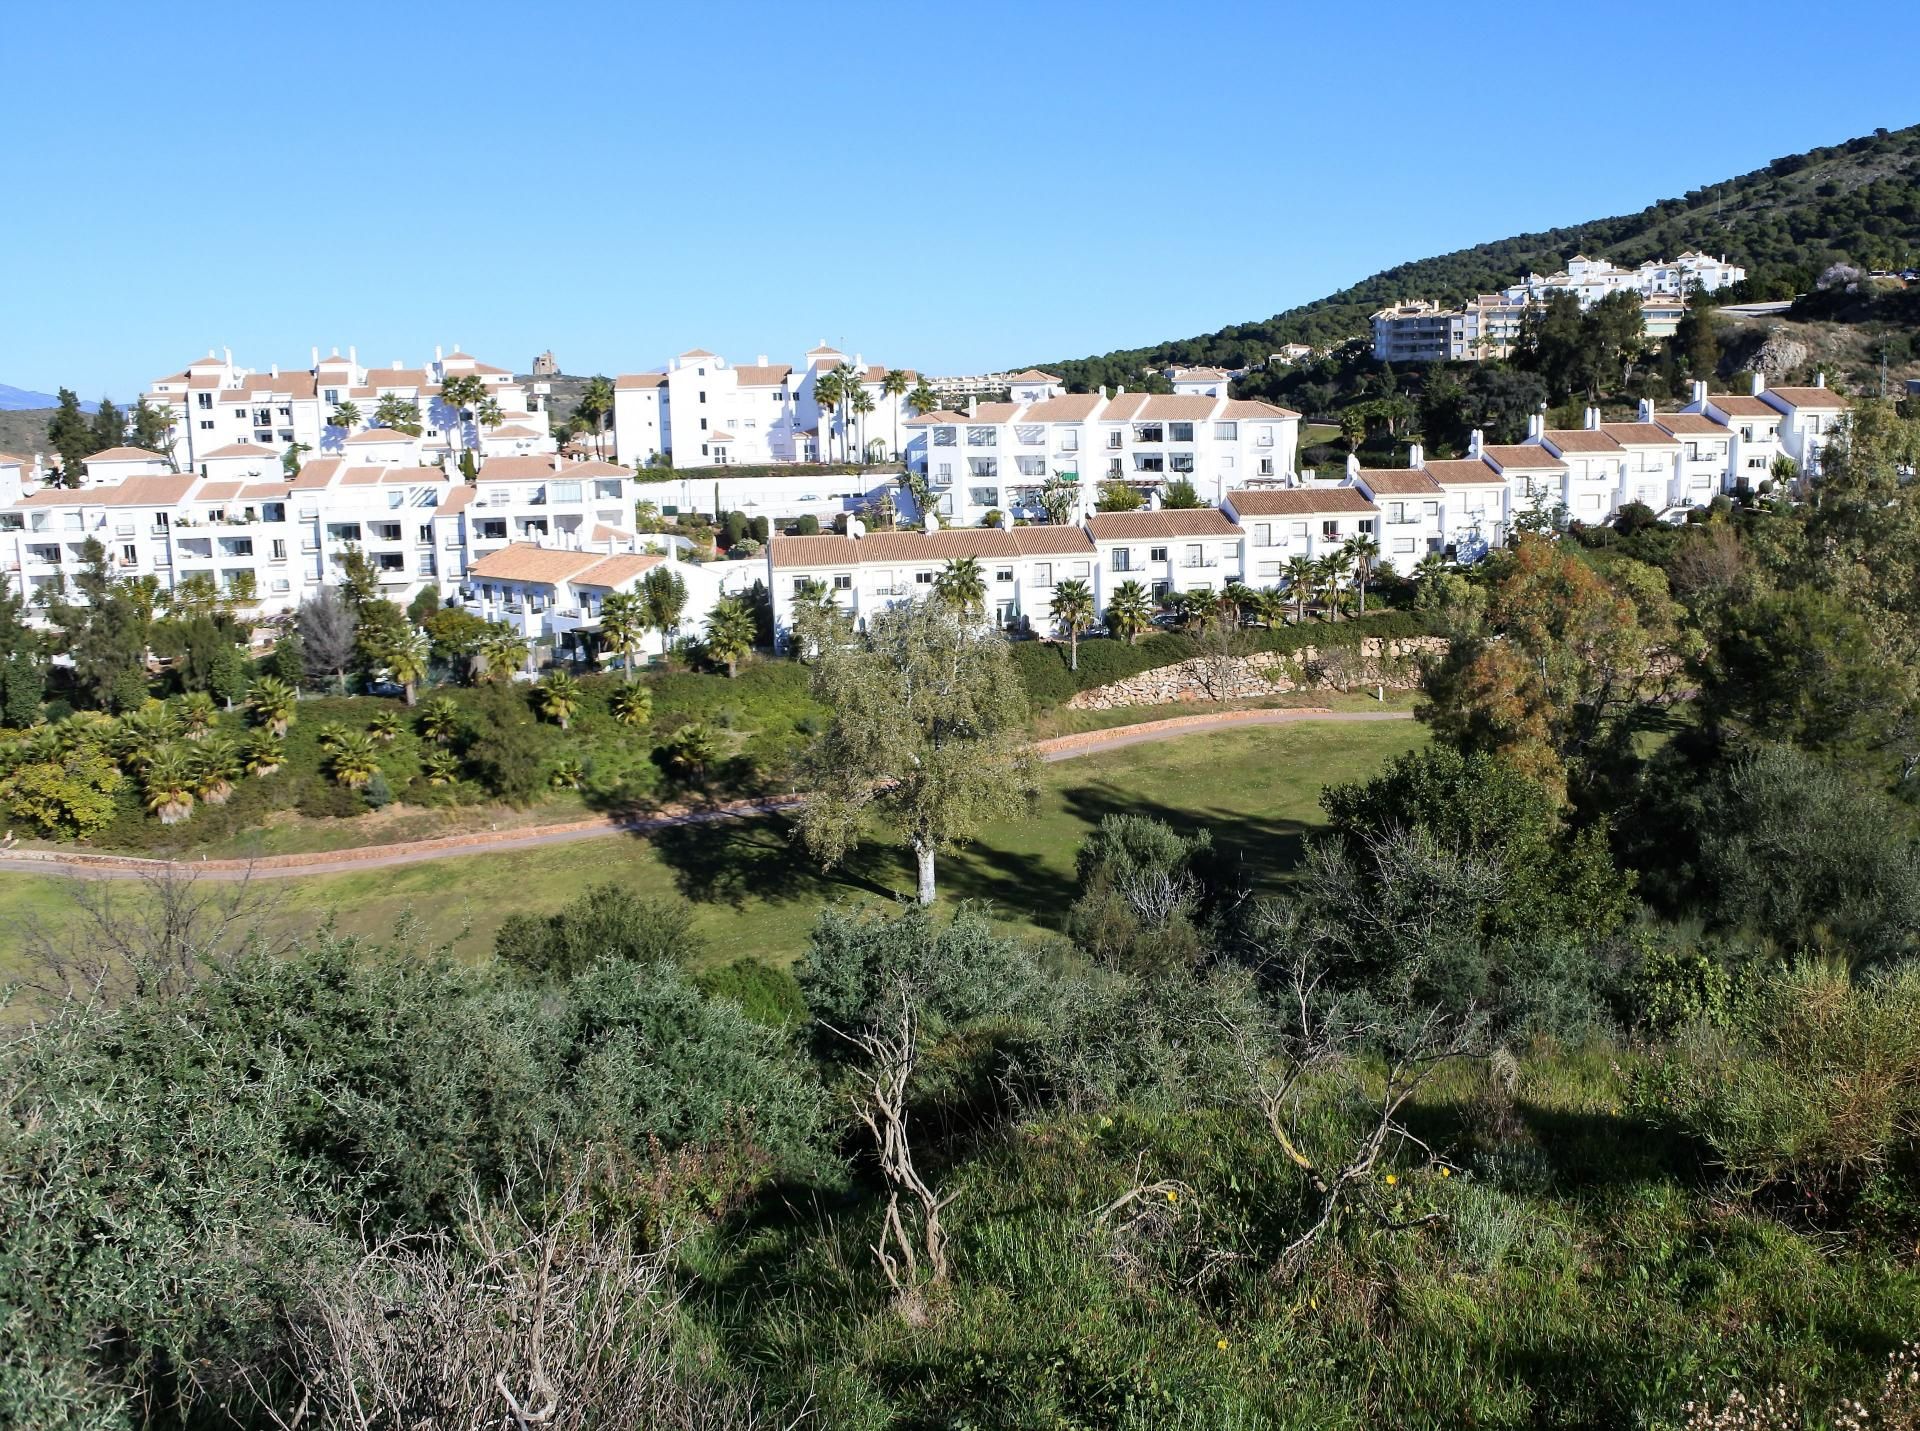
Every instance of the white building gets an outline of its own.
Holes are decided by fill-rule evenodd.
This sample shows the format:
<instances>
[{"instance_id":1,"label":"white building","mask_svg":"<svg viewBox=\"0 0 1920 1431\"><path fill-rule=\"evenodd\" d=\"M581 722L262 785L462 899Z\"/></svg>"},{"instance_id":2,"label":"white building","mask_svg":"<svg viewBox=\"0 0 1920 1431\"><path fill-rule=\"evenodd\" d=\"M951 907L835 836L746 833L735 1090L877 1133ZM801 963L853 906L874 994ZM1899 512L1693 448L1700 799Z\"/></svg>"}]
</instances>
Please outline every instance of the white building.
<instances>
[{"instance_id":1,"label":"white building","mask_svg":"<svg viewBox=\"0 0 1920 1431\"><path fill-rule=\"evenodd\" d=\"M976 525L995 512L1033 519L1046 515L1039 496L1051 479L1072 483L1077 494L1074 515L1092 512L1101 483L1118 480L1149 496L1164 492L1167 483L1185 478L1207 502L1218 503L1228 489L1246 482L1294 480L1300 415L1264 402L1189 395L1108 394L1104 388L1098 393L1055 396L1038 402L970 403L966 412L940 411L915 417L908 423L919 435L906 451L909 467L926 477L938 515L958 525Z\"/></svg>"},{"instance_id":2,"label":"white building","mask_svg":"<svg viewBox=\"0 0 1920 1431\"><path fill-rule=\"evenodd\" d=\"M1378 538L1380 511L1362 489L1349 485L1318 485L1288 489L1267 488L1231 490L1224 499L1224 513L1245 532L1244 582L1261 590L1280 584L1287 561L1297 557L1319 559L1339 552L1352 537L1363 536Z\"/></svg>"},{"instance_id":3,"label":"white building","mask_svg":"<svg viewBox=\"0 0 1920 1431\"><path fill-rule=\"evenodd\" d=\"M1544 301L1551 293L1563 291L1574 293L1583 310L1613 293L1627 290L1648 298L1658 295L1683 297L1695 286L1709 293L1744 280L1746 269L1726 262L1724 256L1714 258L1689 250L1673 261L1647 260L1634 269L1624 269L1603 258L1592 259L1576 254L1564 269L1549 275L1527 274L1519 283L1503 291L1505 296L1520 302Z\"/></svg>"},{"instance_id":4,"label":"white building","mask_svg":"<svg viewBox=\"0 0 1920 1431\"><path fill-rule=\"evenodd\" d=\"M1520 341L1528 301L1503 295L1479 295L1459 308L1446 308L1427 300L1410 300L1373 314L1370 323L1374 358L1387 362L1475 361L1506 357Z\"/></svg>"},{"instance_id":5,"label":"white building","mask_svg":"<svg viewBox=\"0 0 1920 1431\"><path fill-rule=\"evenodd\" d=\"M1835 428L1844 418L1851 404L1849 398L1826 387L1825 374L1820 373L1813 387L1761 387L1756 379L1756 393L1760 399L1784 414L1785 420L1778 433L1781 446L1804 476L1818 476L1822 470L1821 455Z\"/></svg>"},{"instance_id":6,"label":"white building","mask_svg":"<svg viewBox=\"0 0 1920 1431\"><path fill-rule=\"evenodd\" d=\"M1100 579L1095 589L1097 604L1103 611L1116 586L1128 581L1138 582L1160 599L1171 593L1222 591L1229 582L1244 580L1244 529L1218 507L1092 515L1085 524L1098 552Z\"/></svg>"},{"instance_id":7,"label":"white building","mask_svg":"<svg viewBox=\"0 0 1920 1431\"><path fill-rule=\"evenodd\" d=\"M1380 512L1375 534L1381 559L1402 575L1407 574L1425 555L1443 553L1448 544L1446 492L1436 478L1419 467L1423 451L1415 444L1408 469L1356 469L1353 481L1372 501Z\"/></svg>"},{"instance_id":8,"label":"white building","mask_svg":"<svg viewBox=\"0 0 1920 1431\"><path fill-rule=\"evenodd\" d=\"M906 397L919 380L913 369L901 370L906 386L899 394L885 392L888 370L822 344L807 354L803 367L769 363L763 354L752 365L736 366L704 348L680 354L662 372L625 374L615 380L614 428L618 460L635 468L669 459L676 469L732 465L888 460L906 439L905 422L912 414ZM874 410L857 415L838 406L823 414L815 394L819 376L844 366L854 371Z\"/></svg>"}]
</instances>

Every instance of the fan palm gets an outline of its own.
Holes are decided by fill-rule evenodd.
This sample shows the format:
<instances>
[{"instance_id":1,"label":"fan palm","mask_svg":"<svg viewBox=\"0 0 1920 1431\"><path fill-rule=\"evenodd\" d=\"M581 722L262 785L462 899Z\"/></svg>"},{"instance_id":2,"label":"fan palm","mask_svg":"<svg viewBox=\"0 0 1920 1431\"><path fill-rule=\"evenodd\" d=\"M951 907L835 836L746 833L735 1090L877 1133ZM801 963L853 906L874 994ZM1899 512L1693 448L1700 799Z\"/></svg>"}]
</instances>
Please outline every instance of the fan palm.
<instances>
[{"instance_id":1,"label":"fan palm","mask_svg":"<svg viewBox=\"0 0 1920 1431\"><path fill-rule=\"evenodd\" d=\"M422 759L422 768L429 785L441 786L452 783L459 777L459 761L452 751L441 748L428 751Z\"/></svg>"},{"instance_id":2,"label":"fan palm","mask_svg":"<svg viewBox=\"0 0 1920 1431\"><path fill-rule=\"evenodd\" d=\"M604 455L604 436L607 420L615 409L615 390L611 381L604 376L597 375L587 382L577 406L576 411L592 423L595 433L595 455Z\"/></svg>"},{"instance_id":3,"label":"fan palm","mask_svg":"<svg viewBox=\"0 0 1920 1431\"><path fill-rule=\"evenodd\" d=\"M380 768L376 744L372 736L363 732L346 732L331 749L327 758L328 768L337 783L355 789L364 788Z\"/></svg>"},{"instance_id":4,"label":"fan palm","mask_svg":"<svg viewBox=\"0 0 1920 1431\"><path fill-rule=\"evenodd\" d=\"M830 460L832 426L827 415L831 413L837 414L845 395L846 384L842 374L843 367L816 374L814 385L814 399L822 417L823 437L827 442L821 456Z\"/></svg>"},{"instance_id":5,"label":"fan palm","mask_svg":"<svg viewBox=\"0 0 1920 1431\"><path fill-rule=\"evenodd\" d=\"M285 761L284 741L264 727L251 732L244 743L242 758L246 773L257 778L275 773Z\"/></svg>"},{"instance_id":6,"label":"fan palm","mask_svg":"<svg viewBox=\"0 0 1920 1431\"><path fill-rule=\"evenodd\" d=\"M506 678L524 665L528 651L528 639L504 627L496 627L481 639L475 653L482 672L482 678L489 681Z\"/></svg>"},{"instance_id":7,"label":"fan palm","mask_svg":"<svg viewBox=\"0 0 1920 1431\"><path fill-rule=\"evenodd\" d=\"M1092 593L1086 582L1078 579L1060 581L1055 587L1052 602L1052 615L1055 622L1068 636L1070 648L1070 670L1077 672L1077 646L1080 633L1094 623L1095 605Z\"/></svg>"},{"instance_id":8,"label":"fan palm","mask_svg":"<svg viewBox=\"0 0 1920 1431\"><path fill-rule=\"evenodd\" d=\"M1264 626L1270 629L1284 625L1287 596L1277 588L1257 590L1252 595L1250 605L1255 618Z\"/></svg>"},{"instance_id":9,"label":"fan palm","mask_svg":"<svg viewBox=\"0 0 1920 1431\"><path fill-rule=\"evenodd\" d=\"M1284 569L1288 584L1288 591L1296 604L1296 621L1305 621L1307 603L1319 578L1319 564L1311 557L1301 554L1289 558Z\"/></svg>"},{"instance_id":10,"label":"fan palm","mask_svg":"<svg viewBox=\"0 0 1920 1431\"><path fill-rule=\"evenodd\" d=\"M173 711L162 705L154 704L128 714L120 719L117 735L114 743L116 756L122 767L135 774L144 773L159 750L172 742L180 734L180 727Z\"/></svg>"},{"instance_id":11,"label":"fan palm","mask_svg":"<svg viewBox=\"0 0 1920 1431\"><path fill-rule=\"evenodd\" d=\"M583 764L579 758L572 756L564 756L556 764L549 777L552 788L559 789L579 789L584 782L585 773Z\"/></svg>"},{"instance_id":12,"label":"fan palm","mask_svg":"<svg viewBox=\"0 0 1920 1431\"><path fill-rule=\"evenodd\" d=\"M872 460L865 437L865 417L875 411L876 405L872 394L865 385L856 381L847 402L850 418L854 420L860 461L867 462Z\"/></svg>"},{"instance_id":13,"label":"fan palm","mask_svg":"<svg viewBox=\"0 0 1920 1431\"><path fill-rule=\"evenodd\" d=\"M1415 564L1412 575L1418 580L1427 580L1446 572L1449 563L1442 554L1436 551L1430 551Z\"/></svg>"},{"instance_id":14,"label":"fan palm","mask_svg":"<svg viewBox=\"0 0 1920 1431\"><path fill-rule=\"evenodd\" d=\"M1136 642L1139 634L1151 624L1152 602L1147 590L1137 581L1129 580L1117 586L1112 592L1106 612L1106 620L1109 627L1116 635L1123 635L1130 645Z\"/></svg>"},{"instance_id":15,"label":"fan palm","mask_svg":"<svg viewBox=\"0 0 1920 1431\"><path fill-rule=\"evenodd\" d=\"M204 691L192 691L182 698L179 707L179 718L186 738L193 741L203 740L212 728L217 717L217 708L212 696Z\"/></svg>"},{"instance_id":16,"label":"fan palm","mask_svg":"<svg viewBox=\"0 0 1920 1431\"><path fill-rule=\"evenodd\" d=\"M169 743L155 749L142 777L146 808L166 825L178 824L190 818L194 804L194 773L186 749L179 744Z\"/></svg>"},{"instance_id":17,"label":"fan palm","mask_svg":"<svg viewBox=\"0 0 1920 1431\"><path fill-rule=\"evenodd\" d=\"M1341 555L1344 562L1350 564L1358 597L1358 614L1365 615L1366 584L1380 555L1380 548L1377 540L1368 535L1359 534L1347 540L1342 549Z\"/></svg>"},{"instance_id":18,"label":"fan palm","mask_svg":"<svg viewBox=\"0 0 1920 1431\"><path fill-rule=\"evenodd\" d=\"M327 721L318 726L315 731L315 737L318 748L324 753L329 753L337 748L346 737L348 732L344 724L338 721Z\"/></svg>"},{"instance_id":19,"label":"fan palm","mask_svg":"<svg viewBox=\"0 0 1920 1431\"><path fill-rule=\"evenodd\" d=\"M973 557L949 559L933 583L935 597L957 615L966 618L978 618L985 613L986 583L979 560Z\"/></svg>"},{"instance_id":20,"label":"fan palm","mask_svg":"<svg viewBox=\"0 0 1920 1431\"><path fill-rule=\"evenodd\" d=\"M884 372L880 390L890 399L890 410L893 421L893 456L898 459L900 452L899 435L899 399L908 392L910 384L908 372L891 367Z\"/></svg>"},{"instance_id":21,"label":"fan palm","mask_svg":"<svg viewBox=\"0 0 1920 1431\"><path fill-rule=\"evenodd\" d=\"M456 702L448 697L438 697L428 701L422 711L420 721L421 730L430 740L443 745L452 740L459 728L459 708Z\"/></svg>"},{"instance_id":22,"label":"fan palm","mask_svg":"<svg viewBox=\"0 0 1920 1431\"><path fill-rule=\"evenodd\" d=\"M1231 624L1236 628L1243 623L1256 595L1254 591L1239 580L1235 579L1226 582L1217 605L1219 614L1229 619Z\"/></svg>"},{"instance_id":23,"label":"fan palm","mask_svg":"<svg viewBox=\"0 0 1920 1431\"><path fill-rule=\"evenodd\" d=\"M600 623L602 635L609 646L620 658L627 681L633 680L635 668L634 656L650 627L646 604L640 592L610 592L602 604Z\"/></svg>"},{"instance_id":24,"label":"fan palm","mask_svg":"<svg viewBox=\"0 0 1920 1431\"><path fill-rule=\"evenodd\" d=\"M753 611L745 601L737 597L729 597L717 603L707 617L706 645L710 658L725 663L730 680L736 675L739 661L751 653L756 625Z\"/></svg>"},{"instance_id":25,"label":"fan palm","mask_svg":"<svg viewBox=\"0 0 1920 1431\"><path fill-rule=\"evenodd\" d=\"M406 703L411 708L416 702L416 687L428 674L431 652L430 640L419 628L408 628L397 633L381 649L379 658L393 681L403 686Z\"/></svg>"},{"instance_id":26,"label":"fan palm","mask_svg":"<svg viewBox=\"0 0 1920 1431\"><path fill-rule=\"evenodd\" d=\"M608 705L615 720L624 725L633 726L645 726L652 720L652 692L645 686L630 685L621 687L614 692Z\"/></svg>"},{"instance_id":27,"label":"fan palm","mask_svg":"<svg viewBox=\"0 0 1920 1431\"><path fill-rule=\"evenodd\" d=\"M580 702L581 694L578 681L565 671L556 669L548 672L534 687L534 701L541 714L555 721L563 731L567 730Z\"/></svg>"},{"instance_id":28,"label":"fan palm","mask_svg":"<svg viewBox=\"0 0 1920 1431\"><path fill-rule=\"evenodd\" d=\"M670 771L683 778L698 779L719 755L718 741L710 728L700 723L692 723L680 728L661 746L661 756Z\"/></svg>"},{"instance_id":29,"label":"fan palm","mask_svg":"<svg viewBox=\"0 0 1920 1431\"><path fill-rule=\"evenodd\" d=\"M402 727L402 720L398 712L388 710L377 713L369 722L368 733L382 743L391 744L400 734Z\"/></svg>"},{"instance_id":30,"label":"fan palm","mask_svg":"<svg viewBox=\"0 0 1920 1431\"><path fill-rule=\"evenodd\" d=\"M1333 552L1320 559L1316 564L1316 571L1323 598L1324 613L1329 620L1337 621L1340 617L1339 592L1347 577L1348 569L1345 557L1340 552Z\"/></svg>"},{"instance_id":31,"label":"fan palm","mask_svg":"<svg viewBox=\"0 0 1920 1431\"><path fill-rule=\"evenodd\" d=\"M357 403L347 400L339 403L334 407L330 421L332 425L339 427L349 433L360 423L362 415Z\"/></svg>"},{"instance_id":32,"label":"fan palm","mask_svg":"<svg viewBox=\"0 0 1920 1431\"><path fill-rule=\"evenodd\" d=\"M248 703L258 721L275 735L284 736L295 717L297 693L292 685L271 675L260 677L248 697Z\"/></svg>"},{"instance_id":33,"label":"fan palm","mask_svg":"<svg viewBox=\"0 0 1920 1431\"><path fill-rule=\"evenodd\" d=\"M238 748L229 737L216 733L202 740L191 755L191 776L197 796L208 805L224 805L231 795L234 781L241 774L241 762Z\"/></svg>"}]
</instances>

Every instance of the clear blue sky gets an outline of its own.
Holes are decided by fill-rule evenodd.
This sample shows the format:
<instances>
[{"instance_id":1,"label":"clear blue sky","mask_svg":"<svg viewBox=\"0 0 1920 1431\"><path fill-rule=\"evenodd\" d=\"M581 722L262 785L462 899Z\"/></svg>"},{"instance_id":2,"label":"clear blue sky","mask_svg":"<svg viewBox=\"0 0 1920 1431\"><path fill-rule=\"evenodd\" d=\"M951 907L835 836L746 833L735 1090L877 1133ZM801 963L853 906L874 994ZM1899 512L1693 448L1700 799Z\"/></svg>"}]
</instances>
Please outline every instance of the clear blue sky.
<instances>
[{"instance_id":1,"label":"clear blue sky","mask_svg":"<svg viewBox=\"0 0 1920 1431\"><path fill-rule=\"evenodd\" d=\"M1584 5L1572 16L1486 4L729 4L400 4L160 9L141 4L11 5L4 22L0 130L9 214L0 229L0 383L122 398L210 346L229 345L247 366L305 365L310 347L357 344L362 361L419 360L441 342L519 369L550 345L570 372L641 370L691 346L791 362L821 337L878 361L947 373L1142 344L1266 316L1398 262L1521 231L1632 210L1800 149L1918 120L1912 5L1863 3L1828 21L1802 3L1717 7Z\"/></svg>"}]
</instances>

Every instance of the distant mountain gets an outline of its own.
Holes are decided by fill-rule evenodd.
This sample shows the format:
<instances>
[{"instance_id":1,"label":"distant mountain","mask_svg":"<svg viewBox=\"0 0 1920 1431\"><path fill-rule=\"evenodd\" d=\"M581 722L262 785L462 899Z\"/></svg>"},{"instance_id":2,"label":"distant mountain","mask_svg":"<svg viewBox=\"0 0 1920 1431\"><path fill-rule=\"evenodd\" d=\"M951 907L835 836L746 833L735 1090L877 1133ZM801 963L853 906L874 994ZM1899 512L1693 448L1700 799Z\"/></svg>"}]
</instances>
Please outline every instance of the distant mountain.
<instances>
[{"instance_id":1,"label":"distant mountain","mask_svg":"<svg viewBox=\"0 0 1920 1431\"><path fill-rule=\"evenodd\" d=\"M1105 383L1141 387L1143 370L1175 365L1253 367L1289 341L1324 347L1366 334L1371 313L1405 297L1423 297L1451 303L1510 285L1529 271L1552 273L1578 252L1631 267L1648 258L1673 258L1686 248L1721 255L1748 268L1747 297L1790 296L1806 289L1827 265L1841 260L1872 268L1905 268L1920 258L1920 124L1776 159L1764 168L1656 203L1637 213L1517 236L1395 266L1329 296L1275 315L1201 336L1077 359L1037 363L1082 391Z\"/></svg>"},{"instance_id":2,"label":"distant mountain","mask_svg":"<svg viewBox=\"0 0 1920 1431\"><path fill-rule=\"evenodd\" d=\"M21 389L0 382L0 411L19 411L55 408L59 400L56 395ZM95 412L98 406L97 402L82 401L81 409L89 414Z\"/></svg>"}]
</instances>

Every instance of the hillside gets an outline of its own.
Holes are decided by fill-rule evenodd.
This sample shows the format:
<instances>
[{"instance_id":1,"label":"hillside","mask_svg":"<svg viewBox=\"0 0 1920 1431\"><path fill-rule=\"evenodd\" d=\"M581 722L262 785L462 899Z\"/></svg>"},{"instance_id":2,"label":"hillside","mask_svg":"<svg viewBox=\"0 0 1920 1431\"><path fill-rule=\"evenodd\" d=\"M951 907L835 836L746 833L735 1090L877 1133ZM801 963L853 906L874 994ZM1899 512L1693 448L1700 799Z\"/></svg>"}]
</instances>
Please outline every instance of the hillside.
<instances>
[{"instance_id":1,"label":"hillside","mask_svg":"<svg viewBox=\"0 0 1920 1431\"><path fill-rule=\"evenodd\" d=\"M0 410L0 451L30 457L35 451L48 452L52 448L47 436L47 427L55 409L50 407L19 410Z\"/></svg>"},{"instance_id":2,"label":"hillside","mask_svg":"<svg viewBox=\"0 0 1920 1431\"><path fill-rule=\"evenodd\" d=\"M1071 360L1051 360L1038 364L1083 390L1108 382L1138 386L1144 369L1196 363L1230 367L1252 366L1287 341L1325 346L1365 334L1370 313L1406 295L1453 301L1510 284L1529 270L1551 272L1579 251L1627 265L1691 248L1725 255L1748 268L1751 296L1788 296L1805 289L1827 264L1844 259L1869 268L1911 264L1920 254L1920 124L1776 159L1762 169L1660 201L1639 212L1499 240L1389 268L1336 293L1257 322L1230 326L1212 334Z\"/></svg>"}]
</instances>

